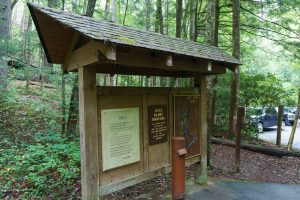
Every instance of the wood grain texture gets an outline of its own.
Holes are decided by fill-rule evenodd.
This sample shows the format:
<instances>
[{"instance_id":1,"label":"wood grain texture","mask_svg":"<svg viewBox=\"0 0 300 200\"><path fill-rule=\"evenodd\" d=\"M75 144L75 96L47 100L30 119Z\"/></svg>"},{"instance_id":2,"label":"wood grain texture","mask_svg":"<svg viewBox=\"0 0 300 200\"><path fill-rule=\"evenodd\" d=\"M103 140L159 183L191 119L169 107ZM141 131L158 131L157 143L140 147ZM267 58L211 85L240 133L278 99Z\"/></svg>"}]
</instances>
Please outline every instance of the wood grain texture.
<instances>
[{"instance_id":1,"label":"wood grain texture","mask_svg":"<svg viewBox=\"0 0 300 200\"><path fill-rule=\"evenodd\" d=\"M171 157L170 148L170 139L173 133L173 95L184 94L198 94L200 89L186 88L137 88L115 87L97 87L98 103L98 116L100 115L101 109L121 108L130 107L139 107L141 110L140 114L141 134L141 158L140 162L102 172L101 166L102 164L101 147L99 147L100 179L100 194L103 195L128 187L153 177L158 176L164 173L170 172L170 155ZM168 106L169 119L168 142L155 145L148 145L148 105L158 105L161 104L167 104ZM200 160L200 155L186 160L186 167ZM99 143L101 143L101 119L98 117Z\"/></svg>"},{"instance_id":2,"label":"wood grain texture","mask_svg":"<svg viewBox=\"0 0 300 200\"><path fill-rule=\"evenodd\" d=\"M100 144L102 144L101 121L101 110L109 109L130 108L139 107L139 119L140 128L139 126L140 150L140 161L130 164L126 165L106 171L103 171L102 157L103 155L101 146L99 145L99 156L98 163L99 161L100 179L100 186L106 185L114 182L118 182L125 179L136 176L143 173L144 169L144 165L143 136L143 127L142 121L143 117L142 106L142 96L136 95L131 96L121 95L108 95L106 96L102 95L98 95L98 124L97 122L99 137L98 139Z\"/></svg>"},{"instance_id":3,"label":"wood grain texture","mask_svg":"<svg viewBox=\"0 0 300 200\"><path fill-rule=\"evenodd\" d=\"M75 69L95 63L99 61L99 55L101 54L105 59L106 60L110 60L115 61L116 57L115 47L113 45L105 44L101 42L92 41L88 43L77 49L73 52L71 54L66 62L66 67L67 71L72 71Z\"/></svg>"},{"instance_id":4,"label":"wood grain texture","mask_svg":"<svg viewBox=\"0 0 300 200\"><path fill-rule=\"evenodd\" d=\"M81 166L81 177L82 195L82 199L98 199L99 177L99 172L98 151L99 146L98 142L97 121L97 105L96 82L96 68L80 68L78 72L79 72L79 96L80 136L80 144Z\"/></svg>"},{"instance_id":5,"label":"wood grain texture","mask_svg":"<svg viewBox=\"0 0 300 200\"><path fill-rule=\"evenodd\" d=\"M201 185L203 185L207 184L207 91L206 78L205 76L201 76L199 77L195 77L195 86L199 87L200 99L200 108L199 112L200 119L199 117L200 133L200 138L201 146L200 144L201 152L201 156L200 165L198 165L195 174L195 182Z\"/></svg>"},{"instance_id":6,"label":"wood grain texture","mask_svg":"<svg viewBox=\"0 0 300 200\"><path fill-rule=\"evenodd\" d=\"M170 153L169 148L170 150L169 144L171 143L167 142L148 146L149 155L149 169L150 171L163 167L168 166L170 163L169 157ZM147 95L147 110L149 105L168 105L168 95ZM169 140L171 136L169 133L167 136L168 140ZM148 131L143 134L149 134L149 132ZM168 115L168 120L170 120L170 118ZM147 118L144 119L147 121Z\"/></svg>"}]
</instances>

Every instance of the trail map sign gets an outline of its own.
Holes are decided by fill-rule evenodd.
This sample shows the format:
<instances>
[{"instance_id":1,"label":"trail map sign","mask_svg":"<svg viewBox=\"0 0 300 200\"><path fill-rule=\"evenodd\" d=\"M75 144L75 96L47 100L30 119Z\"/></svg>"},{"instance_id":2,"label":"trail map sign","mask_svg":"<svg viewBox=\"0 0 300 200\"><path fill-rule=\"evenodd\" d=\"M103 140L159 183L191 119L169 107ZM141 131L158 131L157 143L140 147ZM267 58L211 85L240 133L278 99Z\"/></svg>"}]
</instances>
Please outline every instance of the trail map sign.
<instances>
[{"instance_id":1,"label":"trail map sign","mask_svg":"<svg viewBox=\"0 0 300 200\"><path fill-rule=\"evenodd\" d=\"M167 142L167 138L168 138L167 134L168 124L167 113L168 115L167 109L167 105L150 105L152 106L148 106L148 116L149 136L149 145L153 145L161 143Z\"/></svg>"},{"instance_id":2,"label":"trail map sign","mask_svg":"<svg viewBox=\"0 0 300 200\"><path fill-rule=\"evenodd\" d=\"M187 157L191 157L200 154L199 129L199 103L200 99L199 96L193 95L190 95L186 96L174 96L174 130L175 136L180 136L185 137L186 144L186 148L188 152L188 153Z\"/></svg>"},{"instance_id":3,"label":"trail map sign","mask_svg":"<svg viewBox=\"0 0 300 200\"><path fill-rule=\"evenodd\" d=\"M103 171L122 166L136 162L140 160L140 144L139 131L140 133L139 124L139 108L125 108L121 109L109 109L101 111L101 118L102 140L102 151L103 167Z\"/></svg>"}]
</instances>

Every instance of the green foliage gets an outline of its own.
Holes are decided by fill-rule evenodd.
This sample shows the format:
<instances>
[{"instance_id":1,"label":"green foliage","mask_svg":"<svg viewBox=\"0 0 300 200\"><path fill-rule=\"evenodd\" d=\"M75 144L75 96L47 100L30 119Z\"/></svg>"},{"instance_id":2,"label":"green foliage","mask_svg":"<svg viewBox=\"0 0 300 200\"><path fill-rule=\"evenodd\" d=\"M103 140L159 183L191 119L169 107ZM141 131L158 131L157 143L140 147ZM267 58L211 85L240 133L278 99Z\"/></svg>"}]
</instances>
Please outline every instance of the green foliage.
<instances>
[{"instance_id":1,"label":"green foliage","mask_svg":"<svg viewBox=\"0 0 300 200\"><path fill-rule=\"evenodd\" d=\"M275 75L270 73L264 74L254 74L252 75L244 73L241 73L240 96L240 104L246 106L246 107L251 106L260 106L265 107L283 105L291 104L295 104L295 101L290 97L293 95L289 94L294 91L286 91L284 87L284 82Z\"/></svg>"},{"instance_id":2,"label":"green foliage","mask_svg":"<svg viewBox=\"0 0 300 200\"><path fill-rule=\"evenodd\" d=\"M5 198L7 197L14 198L14 194L23 198L45 198L45 197L57 199L68 196L74 198L74 187L78 187L78 183L80 171L80 159L79 138L77 134L70 140L64 137L60 132L60 110L57 101L59 95L56 90L39 91L32 89L27 90L22 86L13 86L6 95L0 97L0 127L1 131L0 140L0 186L2 193L0 191L0 198Z\"/></svg>"},{"instance_id":3,"label":"green foliage","mask_svg":"<svg viewBox=\"0 0 300 200\"><path fill-rule=\"evenodd\" d=\"M248 125L242 129L242 137L247 139L248 138L258 138L258 134L259 134L256 127L251 125Z\"/></svg>"},{"instance_id":4,"label":"green foliage","mask_svg":"<svg viewBox=\"0 0 300 200\"><path fill-rule=\"evenodd\" d=\"M223 75L218 75L218 83L215 87L214 89L217 93L216 102L216 112L215 127L213 127L215 132L220 132L222 133L227 131L229 114L230 102L230 98L231 92L230 87L231 75L232 74L228 73Z\"/></svg>"}]
</instances>

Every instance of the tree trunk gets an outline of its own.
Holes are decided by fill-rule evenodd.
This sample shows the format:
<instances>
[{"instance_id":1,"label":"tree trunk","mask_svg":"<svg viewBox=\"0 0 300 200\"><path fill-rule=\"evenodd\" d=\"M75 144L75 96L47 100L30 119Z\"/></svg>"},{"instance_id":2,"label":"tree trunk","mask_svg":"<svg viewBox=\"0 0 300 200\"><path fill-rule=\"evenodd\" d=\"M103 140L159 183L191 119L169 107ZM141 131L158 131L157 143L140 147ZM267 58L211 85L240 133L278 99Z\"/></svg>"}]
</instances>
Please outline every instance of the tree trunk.
<instances>
[{"instance_id":1,"label":"tree trunk","mask_svg":"<svg viewBox=\"0 0 300 200\"><path fill-rule=\"evenodd\" d=\"M298 122L300 110L300 91L299 89L298 100L297 111L294 122L292 128L291 134L289 140L287 148L288 148L288 151L291 151L292 150L292 146L293 142L296 129Z\"/></svg>"},{"instance_id":2,"label":"tree trunk","mask_svg":"<svg viewBox=\"0 0 300 200\"><path fill-rule=\"evenodd\" d=\"M93 16L95 6L96 2L96 0L88 0L87 8L86 11L85 15L91 17Z\"/></svg>"},{"instance_id":3,"label":"tree trunk","mask_svg":"<svg viewBox=\"0 0 300 200\"><path fill-rule=\"evenodd\" d=\"M106 0L105 9L105 15L104 17L107 21L109 19L110 9L110 0Z\"/></svg>"},{"instance_id":4,"label":"tree trunk","mask_svg":"<svg viewBox=\"0 0 300 200\"><path fill-rule=\"evenodd\" d=\"M69 138L72 134L73 136L76 132L76 128L79 117L78 108L79 97L78 94L78 74L76 74L76 75L74 78L74 82L71 95L69 107L69 113L67 125L67 132L66 134ZM87 16L92 17L94 10L95 2L93 3L89 1L95 1L97 0L89 0L86 12L85 12Z\"/></svg>"},{"instance_id":5,"label":"tree trunk","mask_svg":"<svg viewBox=\"0 0 300 200\"><path fill-rule=\"evenodd\" d=\"M123 21L123 25L124 27L125 23L128 7L128 0L126 1L126 5L125 10Z\"/></svg>"},{"instance_id":6,"label":"tree trunk","mask_svg":"<svg viewBox=\"0 0 300 200\"><path fill-rule=\"evenodd\" d=\"M72 4L71 2L72 8L72 12L74 13L78 13L78 11L77 0L72 0Z\"/></svg>"},{"instance_id":7,"label":"tree trunk","mask_svg":"<svg viewBox=\"0 0 300 200\"><path fill-rule=\"evenodd\" d=\"M32 51L31 53L30 46L31 40L30 33L32 26L32 18L28 16L28 17L25 16L27 15L23 15L25 19L24 18L23 20L25 25L27 21L27 27L24 29L23 36L24 34L23 42L24 40L23 47L23 57L27 65L25 71L26 83L26 90L30 89L29 88L30 82L30 71L28 67L30 65L31 57ZM41 55L43 55L42 53ZM26 19L27 18L27 20Z\"/></svg>"},{"instance_id":8,"label":"tree trunk","mask_svg":"<svg viewBox=\"0 0 300 200\"><path fill-rule=\"evenodd\" d=\"M58 8L59 5L58 0L48 0L48 7L53 8Z\"/></svg>"},{"instance_id":9,"label":"tree trunk","mask_svg":"<svg viewBox=\"0 0 300 200\"><path fill-rule=\"evenodd\" d=\"M69 113L67 125L67 131L66 135L70 138L71 136L76 134L77 123L79 118L78 107L79 98L78 87L78 74L76 74L76 75L74 78L74 82L72 90L72 93L69 106Z\"/></svg>"},{"instance_id":10,"label":"tree trunk","mask_svg":"<svg viewBox=\"0 0 300 200\"><path fill-rule=\"evenodd\" d=\"M116 0L112 0L111 9L112 15L111 20L114 24L116 21ZM127 4L128 4L128 0L127 0ZM125 24L125 19L124 22Z\"/></svg>"},{"instance_id":11,"label":"tree trunk","mask_svg":"<svg viewBox=\"0 0 300 200\"><path fill-rule=\"evenodd\" d=\"M237 65L236 68L232 75L231 88L231 94L230 109L229 118L228 137L232 137L236 135L236 128L235 128L237 112L238 99L239 87L239 78L240 80L239 73L239 68ZM233 0L232 9L233 7L233 20L232 41L233 49L232 54L235 58L240 59L240 0Z\"/></svg>"},{"instance_id":12,"label":"tree trunk","mask_svg":"<svg viewBox=\"0 0 300 200\"><path fill-rule=\"evenodd\" d=\"M0 3L0 9L3 9L0 13L0 41L1 47L3 44L3 48L0 48L0 92L6 92L7 90L8 68L7 63L5 59L8 53L6 44L3 42L2 44L2 41L8 41L9 39L10 26L11 14L11 1L9 0L1 0Z\"/></svg>"},{"instance_id":13,"label":"tree trunk","mask_svg":"<svg viewBox=\"0 0 300 200\"><path fill-rule=\"evenodd\" d=\"M13 0L11 4L11 10L13 10L13 9L17 3L19 1L17 0Z\"/></svg>"},{"instance_id":14,"label":"tree trunk","mask_svg":"<svg viewBox=\"0 0 300 200\"><path fill-rule=\"evenodd\" d=\"M213 42L214 40L214 46L218 47L219 38L219 34L220 20L220 4L219 0L215 0L215 12L214 27L214 34L213 38L214 36Z\"/></svg>"},{"instance_id":15,"label":"tree trunk","mask_svg":"<svg viewBox=\"0 0 300 200\"><path fill-rule=\"evenodd\" d=\"M146 22L146 30L147 30L149 31L151 27L151 0L146 0L146 20L145 18Z\"/></svg>"},{"instance_id":16,"label":"tree trunk","mask_svg":"<svg viewBox=\"0 0 300 200\"><path fill-rule=\"evenodd\" d=\"M169 35L169 0L166 0L166 4L165 15L166 19L165 22L166 30L165 28L166 32L165 30L166 35Z\"/></svg>"},{"instance_id":17,"label":"tree trunk","mask_svg":"<svg viewBox=\"0 0 300 200\"><path fill-rule=\"evenodd\" d=\"M207 114L207 126L208 124L207 131L207 165L210 166L210 140L212 133L212 126L211 115L212 101L213 91L212 82L212 78L211 76L207 76L206 78L207 86L207 109L208 107ZM212 44L213 46L213 39L214 35L213 28L214 5L214 0L208 0L207 11L206 31L206 44L211 46Z\"/></svg>"},{"instance_id":18,"label":"tree trunk","mask_svg":"<svg viewBox=\"0 0 300 200\"><path fill-rule=\"evenodd\" d=\"M196 8L197 3L197 0L190 0L190 16L189 33L189 38L191 41L195 41L196 40L195 35L196 37L195 33L196 27L195 28L196 22L196 13L197 7Z\"/></svg>"},{"instance_id":19,"label":"tree trunk","mask_svg":"<svg viewBox=\"0 0 300 200\"><path fill-rule=\"evenodd\" d=\"M187 36L189 36L188 32L189 26L189 16L190 18L189 12L189 8L190 2L188 1L186 6L184 10L183 11L183 16L181 28L181 38L186 39L190 38Z\"/></svg>"},{"instance_id":20,"label":"tree trunk","mask_svg":"<svg viewBox=\"0 0 300 200\"><path fill-rule=\"evenodd\" d=\"M183 4L182 0L176 0L176 37L180 37L179 38L181 37L182 23L182 4Z\"/></svg>"},{"instance_id":21,"label":"tree trunk","mask_svg":"<svg viewBox=\"0 0 300 200\"><path fill-rule=\"evenodd\" d=\"M62 103L61 101L62 105L61 106L62 112L61 127L62 125L61 134L64 135L65 135L66 131L66 99L65 90L66 80L66 76L63 72L62 74L62 80L61 84L62 88L61 90L62 94Z\"/></svg>"},{"instance_id":22,"label":"tree trunk","mask_svg":"<svg viewBox=\"0 0 300 200\"><path fill-rule=\"evenodd\" d=\"M220 5L219 0L215 0L215 7L214 32L214 37L213 42L214 40L214 46L218 47L218 40L219 31L220 17ZM215 124L215 116L216 104L216 100L217 92L215 88L218 82L218 77L216 74L213 78L212 85L213 92L212 97L211 114L211 118L210 120L213 128ZM212 133L214 131L212 127Z\"/></svg>"},{"instance_id":23,"label":"tree trunk","mask_svg":"<svg viewBox=\"0 0 300 200\"><path fill-rule=\"evenodd\" d=\"M164 33L163 26L163 22L162 7L162 0L157 0L156 3L156 21L155 32L160 32L162 34Z\"/></svg>"}]
</instances>

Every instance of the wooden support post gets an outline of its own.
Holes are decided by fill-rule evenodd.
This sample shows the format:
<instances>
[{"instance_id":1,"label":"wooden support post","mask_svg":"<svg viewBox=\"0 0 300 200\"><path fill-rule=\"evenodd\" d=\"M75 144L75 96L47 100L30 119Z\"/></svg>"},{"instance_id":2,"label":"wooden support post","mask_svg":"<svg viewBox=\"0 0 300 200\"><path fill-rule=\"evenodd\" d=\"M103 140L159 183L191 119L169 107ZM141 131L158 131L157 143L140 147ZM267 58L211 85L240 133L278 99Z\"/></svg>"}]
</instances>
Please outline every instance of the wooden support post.
<instances>
[{"instance_id":1,"label":"wooden support post","mask_svg":"<svg viewBox=\"0 0 300 200\"><path fill-rule=\"evenodd\" d=\"M98 148L97 117L97 104L96 81L96 67L83 67L78 69L79 81L79 108L80 116L80 144L81 166L81 177L82 199L86 200L90 200L99 199L98 191L99 185L99 171Z\"/></svg>"},{"instance_id":2,"label":"wooden support post","mask_svg":"<svg viewBox=\"0 0 300 200\"><path fill-rule=\"evenodd\" d=\"M278 115L277 130L276 145L281 146L281 139L282 125L283 121L282 123L282 119L284 108L282 105L279 105L278 110Z\"/></svg>"},{"instance_id":3,"label":"wooden support post","mask_svg":"<svg viewBox=\"0 0 300 200\"><path fill-rule=\"evenodd\" d=\"M195 175L195 182L198 184L203 185L207 184L207 90L206 77L203 75L199 77L195 77L195 86L199 87L200 100L199 111L199 117L200 137L200 141L201 143L200 148L201 155L200 166L197 167Z\"/></svg>"},{"instance_id":4,"label":"wooden support post","mask_svg":"<svg viewBox=\"0 0 300 200\"><path fill-rule=\"evenodd\" d=\"M241 135L243 120L245 113L245 108L240 106L239 106L237 110L237 114L236 133L236 143L235 160L235 170L237 174L240 170L240 155L241 139Z\"/></svg>"}]
</instances>

